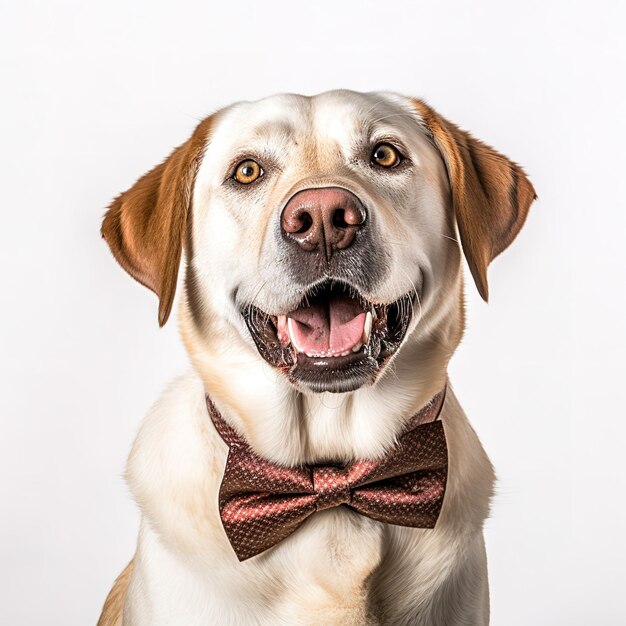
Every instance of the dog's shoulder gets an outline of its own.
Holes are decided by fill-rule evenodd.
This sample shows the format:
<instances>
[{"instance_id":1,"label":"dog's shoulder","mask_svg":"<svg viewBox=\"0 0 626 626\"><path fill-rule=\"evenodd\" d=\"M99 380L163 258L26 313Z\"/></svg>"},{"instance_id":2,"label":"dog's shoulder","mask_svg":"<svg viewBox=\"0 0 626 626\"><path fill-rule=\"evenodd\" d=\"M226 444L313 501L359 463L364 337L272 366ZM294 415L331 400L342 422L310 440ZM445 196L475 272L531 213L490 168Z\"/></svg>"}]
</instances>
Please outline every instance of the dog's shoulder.
<instances>
[{"instance_id":1,"label":"dog's shoulder","mask_svg":"<svg viewBox=\"0 0 626 626\"><path fill-rule=\"evenodd\" d=\"M174 426L178 428L191 420L201 419L206 412L206 402L203 384L200 378L193 370L189 371L175 378L168 384L154 404L150 408L141 425L138 438L148 437L163 428L170 428Z\"/></svg>"},{"instance_id":2,"label":"dog's shoulder","mask_svg":"<svg viewBox=\"0 0 626 626\"><path fill-rule=\"evenodd\" d=\"M195 541L196 523L205 528L209 517L212 527L217 514L215 501L206 495L217 493L228 449L210 423L203 383L195 373L191 372L176 378L166 389L145 417L134 443L126 466L126 480L143 515L159 533L184 542Z\"/></svg>"},{"instance_id":3,"label":"dog's shoulder","mask_svg":"<svg viewBox=\"0 0 626 626\"><path fill-rule=\"evenodd\" d=\"M213 434L213 430L207 428L209 420L203 383L195 372L190 371L173 380L166 388L158 399L152 406L143 420L129 456L127 474L131 478L137 464L148 461L147 456L153 456L157 451L163 455L175 450L179 459L181 453L197 447L200 439L205 441L209 435ZM204 436L199 439L198 434Z\"/></svg>"}]
</instances>

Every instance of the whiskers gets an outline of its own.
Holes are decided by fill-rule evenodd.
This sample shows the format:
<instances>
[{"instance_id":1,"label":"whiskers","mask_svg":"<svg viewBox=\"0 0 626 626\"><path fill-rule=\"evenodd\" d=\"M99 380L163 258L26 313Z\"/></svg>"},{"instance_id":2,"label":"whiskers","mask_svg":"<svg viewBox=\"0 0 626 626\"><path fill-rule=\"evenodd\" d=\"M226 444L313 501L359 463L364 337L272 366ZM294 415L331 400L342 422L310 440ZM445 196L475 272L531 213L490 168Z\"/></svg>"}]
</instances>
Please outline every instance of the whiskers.
<instances>
[{"instance_id":1,"label":"whiskers","mask_svg":"<svg viewBox=\"0 0 626 626\"><path fill-rule=\"evenodd\" d=\"M246 314L249 318L254 320L256 325L259 321L263 324L267 324L270 319L270 315L262 311L255 303L258 297L262 291L266 286L269 281L265 280L256 292L254 296L246 306L245 309Z\"/></svg>"},{"instance_id":2,"label":"whiskers","mask_svg":"<svg viewBox=\"0 0 626 626\"><path fill-rule=\"evenodd\" d=\"M458 239L443 233L425 230L420 227L419 232L437 237L442 237L446 239L455 243L460 246L461 245ZM394 246L411 245L411 242L407 241L403 241L396 239L392 239L385 237L385 243L393 244Z\"/></svg>"},{"instance_id":3,"label":"whiskers","mask_svg":"<svg viewBox=\"0 0 626 626\"><path fill-rule=\"evenodd\" d=\"M402 272L412 286L411 294L414 294L418 309L416 320L416 324L419 324L422 318L422 313L423 311L419 292L413 280L403 268L400 268ZM401 301L401 308L408 306L411 307L410 311L406 310L400 310L401 315L410 313L412 318L415 314L415 307L413 302L413 298L409 298Z\"/></svg>"},{"instance_id":4,"label":"whiskers","mask_svg":"<svg viewBox=\"0 0 626 626\"><path fill-rule=\"evenodd\" d=\"M414 121L418 121L417 114L414 115L410 113L406 112L407 113L394 113L383 116L375 119L368 123L373 125L384 120L394 117L407 117Z\"/></svg>"}]
</instances>

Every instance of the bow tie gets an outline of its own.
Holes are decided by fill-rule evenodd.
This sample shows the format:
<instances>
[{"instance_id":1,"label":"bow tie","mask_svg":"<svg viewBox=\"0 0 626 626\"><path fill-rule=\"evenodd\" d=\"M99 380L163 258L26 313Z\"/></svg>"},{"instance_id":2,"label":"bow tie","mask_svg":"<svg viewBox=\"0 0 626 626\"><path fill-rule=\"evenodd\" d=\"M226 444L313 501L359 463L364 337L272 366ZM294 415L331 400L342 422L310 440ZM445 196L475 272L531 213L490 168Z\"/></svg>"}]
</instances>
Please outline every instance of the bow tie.
<instances>
[{"instance_id":1,"label":"bow tie","mask_svg":"<svg viewBox=\"0 0 626 626\"><path fill-rule=\"evenodd\" d=\"M308 465L293 467L283 467L262 458L255 454L244 439L224 420L207 396L207 404L210 416L218 432L230 448L219 495L220 517L227 536L239 560L243 561L272 547L292 534L309 516L318 511L344 505L372 519L391 524L419 528L433 528L439 516L446 486L448 459L446 441L443 425L439 417L445 394L445 388L412 418L396 445L383 457L372 460L361 460L342 465Z\"/></svg>"}]
</instances>

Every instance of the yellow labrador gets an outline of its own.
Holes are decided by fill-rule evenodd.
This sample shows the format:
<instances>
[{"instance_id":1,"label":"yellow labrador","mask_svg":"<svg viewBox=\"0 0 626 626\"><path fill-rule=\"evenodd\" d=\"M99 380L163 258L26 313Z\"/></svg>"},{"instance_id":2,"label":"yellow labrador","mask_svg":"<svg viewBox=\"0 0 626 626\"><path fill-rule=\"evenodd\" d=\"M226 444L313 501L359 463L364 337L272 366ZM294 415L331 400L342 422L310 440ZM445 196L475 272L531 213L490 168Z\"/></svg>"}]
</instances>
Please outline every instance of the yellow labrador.
<instances>
[{"instance_id":1,"label":"yellow labrador","mask_svg":"<svg viewBox=\"0 0 626 626\"><path fill-rule=\"evenodd\" d=\"M220 521L219 493L229 450L207 411L207 394L221 416L259 458L284 468L382 458L393 449L411 417L447 386L447 365L464 332L462 250L480 294L487 300L487 265L513 241L523 224L536 192L520 167L443 118L423 102L394 94L335 91L311 97L284 95L229 106L201 122L190 139L113 202L104 219L102 233L121 267L159 296L158 323L166 323L180 281L180 326L194 369L171 384L144 421L127 463L127 481L143 515L136 553L109 593L100 621L102 625L352 624L481 625L489 621L488 582L482 527L488 512L494 477L489 460L450 388L439 416L445 430L449 462L443 505L434 528L416 528L375 520L343 505L315 512L289 536L250 559L239 561Z\"/></svg>"}]
</instances>

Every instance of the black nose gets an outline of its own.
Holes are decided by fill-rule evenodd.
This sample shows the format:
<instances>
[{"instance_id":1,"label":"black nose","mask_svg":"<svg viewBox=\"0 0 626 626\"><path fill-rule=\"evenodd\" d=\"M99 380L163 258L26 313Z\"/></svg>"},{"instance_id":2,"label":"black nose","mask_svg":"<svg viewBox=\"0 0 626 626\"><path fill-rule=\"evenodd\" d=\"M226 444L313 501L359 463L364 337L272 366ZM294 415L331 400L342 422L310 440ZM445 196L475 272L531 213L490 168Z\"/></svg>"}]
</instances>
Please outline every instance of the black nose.
<instances>
[{"instance_id":1,"label":"black nose","mask_svg":"<svg viewBox=\"0 0 626 626\"><path fill-rule=\"evenodd\" d=\"M360 200L353 193L338 187L328 187L300 191L291 198L284 208L281 217L281 228L287 238L297 243L304 251L323 253L329 260L335 251L347 248L352 244L358 232L366 222L367 212Z\"/></svg>"}]
</instances>

